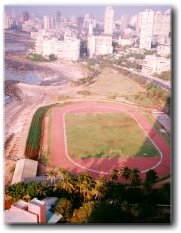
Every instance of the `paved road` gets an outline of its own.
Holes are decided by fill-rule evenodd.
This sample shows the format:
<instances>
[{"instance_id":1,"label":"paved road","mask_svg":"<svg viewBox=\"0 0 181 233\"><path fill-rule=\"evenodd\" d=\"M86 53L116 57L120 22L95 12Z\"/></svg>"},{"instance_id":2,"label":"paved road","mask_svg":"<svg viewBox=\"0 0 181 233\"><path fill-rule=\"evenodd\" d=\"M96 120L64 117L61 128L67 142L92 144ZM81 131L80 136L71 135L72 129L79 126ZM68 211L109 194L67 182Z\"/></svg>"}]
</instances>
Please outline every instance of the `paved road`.
<instances>
[{"instance_id":1,"label":"paved road","mask_svg":"<svg viewBox=\"0 0 181 233\"><path fill-rule=\"evenodd\" d=\"M144 74L145 73L135 71L131 69L125 68L127 67L122 67L117 65L113 65L118 68L124 69L134 74L141 76L147 80L152 81L152 82L157 84L166 89L169 90L171 89L171 85L170 81L165 81L163 80L150 75Z\"/></svg>"}]
</instances>

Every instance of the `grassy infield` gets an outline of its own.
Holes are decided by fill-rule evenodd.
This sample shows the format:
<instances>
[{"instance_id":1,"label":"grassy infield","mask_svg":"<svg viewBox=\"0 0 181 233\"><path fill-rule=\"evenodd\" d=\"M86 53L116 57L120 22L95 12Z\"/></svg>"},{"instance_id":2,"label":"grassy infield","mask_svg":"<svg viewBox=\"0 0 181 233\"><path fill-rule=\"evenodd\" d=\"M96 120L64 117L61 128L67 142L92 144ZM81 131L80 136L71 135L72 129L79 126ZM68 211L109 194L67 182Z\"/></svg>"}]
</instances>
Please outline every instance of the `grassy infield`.
<instances>
[{"instance_id":1,"label":"grassy infield","mask_svg":"<svg viewBox=\"0 0 181 233\"><path fill-rule=\"evenodd\" d=\"M106 157L115 157L126 156L130 157L139 156L155 156L160 155L156 149L145 135L143 131L137 124L133 119L126 114L112 113L105 113L103 114L78 114L80 115L70 114L66 115L66 129L67 135L68 149L70 156L75 158ZM114 155L110 155L110 150L118 150Z\"/></svg>"},{"instance_id":2,"label":"grassy infield","mask_svg":"<svg viewBox=\"0 0 181 233\"><path fill-rule=\"evenodd\" d=\"M115 157L120 156L157 156L158 152L133 119L124 114L120 114L110 113L111 114L97 115L93 114L67 115L66 117L67 137L69 154L73 157L79 157L83 158L90 157L110 157L110 150L121 150L121 154L119 153L114 155ZM101 95L105 95L109 99L110 96L114 96L123 98L127 100L135 102L143 106L152 106L151 100L144 95L144 89L138 84L129 78L116 73L112 73L108 70L104 70L95 83L87 87L87 91ZM46 106L37 110L33 118L27 141L26 152L26 157L38 157L39 146L41 139L41 123L44 115L53 105L51 106ZM147 115L148 120L152 123L157 130L160 126L154 122L153 118ZM47 161L48 153L50 153L50 148L49 146L46 155L41 155L43 160ZM169 135L161 135L168 141L169 141ZM48 115L51 119L51 114Z\"/></svg>"}]
</instances>

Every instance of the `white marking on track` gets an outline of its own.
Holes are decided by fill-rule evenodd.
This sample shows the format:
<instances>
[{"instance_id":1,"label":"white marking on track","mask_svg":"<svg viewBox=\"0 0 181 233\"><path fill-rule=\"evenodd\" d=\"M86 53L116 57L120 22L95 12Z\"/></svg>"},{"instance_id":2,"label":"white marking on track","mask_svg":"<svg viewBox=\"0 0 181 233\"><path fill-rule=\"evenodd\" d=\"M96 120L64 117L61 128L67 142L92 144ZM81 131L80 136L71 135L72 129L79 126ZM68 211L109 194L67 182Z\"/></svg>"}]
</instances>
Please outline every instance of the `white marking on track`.
<instances>
[{"instance_id":1,"label":"white marking on track","mask_svg":"<svg viewBox=\"0 0 181 233\"><path fill-rule=\"evenodd\" d=\"M93 169L85 167L78 163L69 156L67 146L66 128L65 125L65 115L70 112L72 112L76 110L88 108L92 107L97 108L97 107L101 108L108 109L115 111L115 110L121 112L125 112L132 117L150 140L160 153L160 160L153 166L148 169L142 170L139 172L144 173L150 170L150 169L154 169L156 168L162 163L163 159L163 155L161 151L154 141L153 140L148 134L137 119L134 115L125 109L124 110L120 108L117 107L105 106L99 104L95 104L93 105L87 105L75 107L73 105L73 108L66 110L63 113L63 129L64 139L65 153L68 160L75 165L83 169L93 172L106 175L110 174L110 172L100 171Z\"/></svg>"}]
</instances>

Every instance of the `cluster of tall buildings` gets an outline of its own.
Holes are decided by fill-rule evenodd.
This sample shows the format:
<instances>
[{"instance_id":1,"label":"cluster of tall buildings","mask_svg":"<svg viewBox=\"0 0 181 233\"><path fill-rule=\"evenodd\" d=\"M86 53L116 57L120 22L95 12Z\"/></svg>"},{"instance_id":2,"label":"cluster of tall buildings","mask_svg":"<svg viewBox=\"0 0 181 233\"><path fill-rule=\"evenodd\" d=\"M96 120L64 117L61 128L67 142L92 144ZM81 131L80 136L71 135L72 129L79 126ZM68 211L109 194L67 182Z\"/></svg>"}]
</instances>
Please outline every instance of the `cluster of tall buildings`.
<instances>
[{"instance_id":1,"label":"cluster of tall buildings","mask_svg":"<svg viewBox=\"0 0 181 233\"><path fill-rule=\"evenodd\" d=\"M130 46L135 47L141 50L149 50L154 46L156 47L160 56L169 55L170 49L171 25L171 11L170 9L164 12L147 9L144 11L132 16L125 14L121 15L120 20L115 20L114 7L106 7L103 22L99 21L91 14L87 14L83 17L77 17L73 16L69 18L63 16L59 10L54 16L44 15L42 19L31 17L28 12L23 12L23 13L18 23L21 23L21 27L23 31L31 32L32 36L35 40L35 51L43 55L54 54L59 58L63 58L71 60L77 60L80 55L80 46L82 40L86 41L87 49L87 56L92 57L99 55L113 54L113 41L122 46ZM10 13L5 12L4 21L4 29L10 29L16 20Z\"/></svg>"},{"instance_id":2,"label":"cluster of tall buildings","mask_svg":"<svg viewBox=\"0 0 181 233\"><path fill-rule=\"evenodd\" d=\"M140 27L140 41L139 48L141 49L145 49L150 50L152 44L154 38L155 40L155 42L159 44L164 44L168 42L170 37L171 27L171 11L169 10L165 12L161 12L159 11L155 12L147 9L146 11L140 13L140 22L141 20Z\"/></svg>"},{"instance_id":3,"label":"cluster of tall buildings","mask_svg":"<svg viewBox=\"0 0 181 233\"><path fill-rule=\"evenodd\" d=\"M105 11L104 24L104 34L100 35L97 36L93 35L92 25L90 22L89 27L89 33L87 45L89 58L90 57L101 55L111 54L113 53L112 38L114 26L114 11L112 7L107 7Z\"/></svg>"},{"instance_id":4,"label":"cluster of tall buildings","mask_svg":"<svg viewBox=\"0 0 181 233\"><path fill-rule=\"evenodd\" d=\"M54 17L47 15L46 14L43 18L43 27L45 30L56 29L54 30L58 31L60 30L61 18L61 13L62 12L58 11L56 12L56 16Z\"/></svg>"}]
</instances>

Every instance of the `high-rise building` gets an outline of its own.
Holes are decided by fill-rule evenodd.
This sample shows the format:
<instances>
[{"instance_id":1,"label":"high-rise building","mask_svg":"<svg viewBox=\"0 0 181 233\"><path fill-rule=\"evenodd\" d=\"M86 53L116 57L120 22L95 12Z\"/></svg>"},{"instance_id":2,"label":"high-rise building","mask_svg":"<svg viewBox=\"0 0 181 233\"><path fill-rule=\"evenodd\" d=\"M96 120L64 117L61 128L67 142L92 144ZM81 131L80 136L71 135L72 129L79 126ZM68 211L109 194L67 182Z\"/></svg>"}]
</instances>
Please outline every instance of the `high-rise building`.
<instances>
[{"instance_id":1,"label":"high-rise building","mask_svg":"<svg viewBox=\"0 0 181 233\"><path fill-rule=\"evenodd\" d=\"M91 23L89 25L89 29L88 34L89 36L93 34L93 27Z\"/></svg>"},{"instance_id":2,"label":"high-rise building","mask_svg":"<svg viewBox=\"0 0 181 233\"><path fill-rule=\"evenodd\" d=\"M153 31L154 36L158 37L157 38L157 42L163 44L168 42L168 39L170 35L171 29L171 11L170 9L164 12L160 12L160 11L155 12L154 26Z\"/></svg>"},{"instance_id":3,"label":"high-rise building","mask_svg":"<svg viewBox=\"0 0 181 233\"><path fill-rule=\"evenodd\" d=\"M61 13L62 12L58 11L56 13L55 23L55 27L58 32L60 29L61 17Z\"/></svg>"},{"instance_id":4,"label":"high-rise building","mask_svg":"<svg viewBox=\"0 0 181 233\"><path fill-rule=\"evenodd\" d=\"M151 49L151 45L153 33L154 21L154 12L155 11L146 9L146 11L142 12L141 26L140 37L140 41L139 48L141 49L145 49L149 50Z\"/></svg>"},{"instance_id":5,"label":"high-rise building","mask_svg":"<svg viewBox=\"0 0 181 233\"><path fill-rule=\"evenodd\" d=\"M137 14L132 16L131 17L129 23L131 26L135 27L136 30L136 28L138 19L138 15Z\"/></svg>"},{"instance_id":6,"label":"high-rise building","mask_svg":"<svg viewBox=\"0 0 181 233\"><path fill-rule=\"evenodd\" d=\"M50 25L50 29L56 29L56 18L54 17L50 17L50 23L51 21Z\"/></svg>"},{"instance_id":7,"label":"high-rise building","mask_svg":"<svg viewBox=\"0 0 181 233\"><path fill-rule=\"evenodd\" d=\"M56 22L61 22L61 13L62 12L58 11L56 13Z\"/></svg>"},{"instance_id":8,"label":"high-rise building","mask_svg":"<svg viewBox=\"0 0 181 233\"><path fill-rule=\"evenodd\" d=\"M84 28L87 29L89 28L89 24L91 23L91 18L89 14L85 14L84 19Z\"/></svg>"},{"instance_id":9,"label":"high-rise building","mask_svg":"<svg viewBox=\"0 0 181 233\"><path fill-rule=\"evenodd\" d=\"M151 44L154 40L157 44L166 44L170 41L171 23L171 11L169 8L168 10L164 12L158 11L154 12L151 10L147 10L144 12L140 12L138 15L138 19L137 24L139 30L140 27L140 48L150 49L151 48Z\"/></svg>"},{"instance_id":10,"label":"high-rise building","mask_svg":"<svg viewBox=\"0 0 181 233\"><path fill-rule=\"evenodd\" d=\"M102 55L111 54L113 53L112 40L112 36L108 35L94 36L93 35L88 37L88 49L89 57L92 57L98 55Z\"/></svg>"},{"instance_id":11,"label":"high-rise building","mask_svg":"<svg viewBox=\"0 0 181 233\"><path fill-rule=\"evenodd\" d=\"M29 19L29 13L26 11L25 11L21 14L23 14L23 22L30 20Z\"/></svg>"},{"instance_id":12,"label":"high-rise building","mask_svg":"<svg viewBox=\"0 0 181 233\"><path fill-rule=\"evenodd\" d=\"M77 20L77 27L79 34L83 28L84 20L84 18L82 17L78 17Z\"/></svg>"},{"instance_id":13,"label":"high-rise building","mask_svg":"<svg viewBox=\"0 0 181 233\"><path fill-rule=\"evenodd\" d=\"M71 60L75 61L79 59L80 53L80 41L79 39L68 36L66 36L65 35L64 40L58 40L57 38L53 37L48 37L40 35L41 36L37 36L35 44L35 49L36 53L41 54L44 56L50 56L48 55L53 54L59 59Z\"/></svg>"},{"instance_id":14,"label":"high-rise building","mask_svg":"<svg viewBox=\"0 0 181 233\"><path fill-rule=\"evenodd\" d=\"M104 34L112 35L113 34L114 18L114 9L111 7L107 7L105 11L104 26Z\"/></svg>"},{"instance_id":15,"label":"high-rise building","mask_svg":"<svg viewBox=\"0 0 181 233\"><path fill-rule=\"evenodd\" d=\"M51 29L51 17L47 15L45 15L43 19L44 23L44 29L47 30Z\"/></svg>"},{"instance_id":16,"label":"high-rise building","mask_svg":"<svg viewBox=\"0 0 181 233\"><path fill-rule=\"evenodd\" d=\"M121 16L120 25L120 29L123 31L128 27L130 18L129 15L126 14Z\"/></svg>"},{"instance_id":17,"label":"high-rise building","mask_svg":"<svg viewBox=\"0 0 181 233\"><path fill-rule=\"evenodd\" d=\"M61 59L77 61L79 59L80 55L80 40L76 38L70 37L64 37L64 41L58 41L57 46L57 58Z\"/></svg>"},{"instance_id":18,"label":"high-rise building","mask_svg":"<svg viewBox=\"0 0 181 233\"><path fill-rule=\"evenodd\" d=\"M11 26L11 16L9 12L5 12L4 15L4 29L9 29Z\"/></svg>"}]
</instances>

